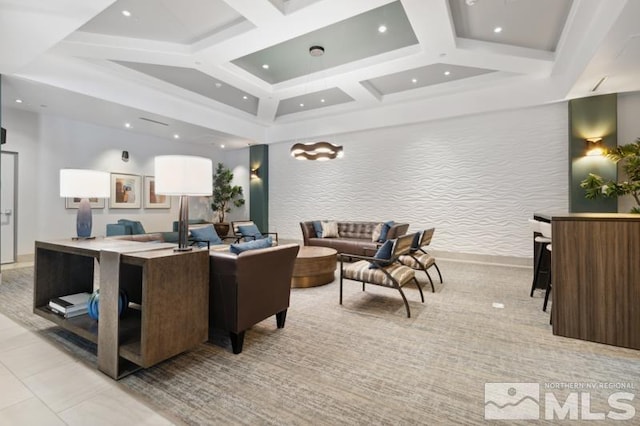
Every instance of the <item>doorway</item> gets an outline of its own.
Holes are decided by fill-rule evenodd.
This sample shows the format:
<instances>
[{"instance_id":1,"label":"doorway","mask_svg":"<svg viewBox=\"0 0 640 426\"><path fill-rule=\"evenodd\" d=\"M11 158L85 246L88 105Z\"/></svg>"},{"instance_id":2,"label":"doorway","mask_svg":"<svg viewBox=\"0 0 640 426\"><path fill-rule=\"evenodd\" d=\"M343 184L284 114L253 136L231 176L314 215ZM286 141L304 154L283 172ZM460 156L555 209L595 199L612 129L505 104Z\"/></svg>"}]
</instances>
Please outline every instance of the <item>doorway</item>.
<instances>
[{"instance_id":1,"label":"doorway","mask_svg":"<svg viewBox=\"0 0 640 426\"><path fill-rule=\"evenodd\" d=\"M17 190L18 154L14 152L1 151L0 180L0 231L1 241L0 252L1 264L15 263L16 259L17 247L16 248L17 238L16 207L17 205Z\"/></svg>"}]
</instances>

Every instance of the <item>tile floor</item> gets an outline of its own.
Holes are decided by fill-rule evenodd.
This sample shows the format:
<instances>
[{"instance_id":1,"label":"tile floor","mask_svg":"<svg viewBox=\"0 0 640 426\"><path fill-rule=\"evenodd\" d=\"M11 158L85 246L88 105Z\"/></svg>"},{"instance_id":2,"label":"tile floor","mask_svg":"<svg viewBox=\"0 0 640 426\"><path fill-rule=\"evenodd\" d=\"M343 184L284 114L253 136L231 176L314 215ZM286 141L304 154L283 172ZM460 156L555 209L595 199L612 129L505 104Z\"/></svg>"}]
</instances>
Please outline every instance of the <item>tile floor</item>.
<instances>
[{"instance_id":1,"label":"tile floor","mask_svg":"<svg viewBox=\"0 0 640 426\"><path fill-rule=\"evenodd\" d=\"M146 405L121 389L115 381L95 369L79 362L59 348L21 326L0 313L0 425L10 425L14 426L31 425L169 425L176 424L161 416Z\"/></svg>"}]
</instances>

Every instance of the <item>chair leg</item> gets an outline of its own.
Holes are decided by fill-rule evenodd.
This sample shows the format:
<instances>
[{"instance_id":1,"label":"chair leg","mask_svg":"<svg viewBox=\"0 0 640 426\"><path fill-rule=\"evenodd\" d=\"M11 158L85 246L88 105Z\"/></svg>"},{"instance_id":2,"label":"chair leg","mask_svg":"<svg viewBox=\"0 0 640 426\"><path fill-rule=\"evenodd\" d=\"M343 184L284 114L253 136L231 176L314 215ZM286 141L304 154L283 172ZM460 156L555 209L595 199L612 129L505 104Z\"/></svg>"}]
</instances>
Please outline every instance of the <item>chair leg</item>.
<instances>
[{"instance_id":1,"label":"chair leg","mask_svg":"<svg viewBox=\"0 0 640 426\"><path fill-rule=\"evenodd\" d=\"M339 300L339 304L342 305L343 293L343 276L342 261L341 261L340 280L340 291Z\"/></svg>"},{"instance_id":2,"label":"chair leg","mask_svg":"<svg viewBox=\"0 0 640 426\"><path fill-rule=\"evenodd\" d=\"M418 281L415 277L413 279L420 293L422 304L425 301L422 289ZM433 284L432 285L433 287Z\"/></svg>"},{"instance_id":3,"label":"chair leg","mask_svg":"<svg viewBox=\"0 0 640 426\"><path fill-rule=\"evenodd\" d=\"M410 308L406 297L401 287L398 287L398 289L402 297L406 308L407 314L407 318L410 318Z\"/></svg>"},{"instance_id":4,"label":"chair leg","mask_svg":"<svg viewBox=\"0 0 640 426\"><path fill-rule=\"evenodd\" d=\"M230 332L230 336L232 347L232 349L234 354L238 354L242 352L245 333L245 331L241 331L243 332L236 333Z\"/></svg>"},{"instance_id":5,"label":"chair leg","mask_svg":"<svg viewBox=\"0 0 640 426\"><path fill-rule=\"evenodd\" d=\"M441 285L443 283L443 279L440 271L438 266L434 262L434 265L438 273Z\"/></svg>"},{"instance_id":6,"label":"chair leg","mask_svg":"<svg viewBox=\"0 0 640 426\"><path fill-rule=\"evenodd\" d=\"M425 270L425 272L430 282L431 288L432 288L432 292L435 293L435 289L433 281L429 273Z\"/></svg>"},{"instance_id":7,"label":"chair leg","mask_svg":"<svg viewBox=\"0 0 640 426\"><path fill-rule=\"evenodd\" d=\"M549 296L551 292L552 284L551 285L551 280L549 280L547 286L546 291L545 289L545 294L543 306L543 311L546 312Z\"/></svg>"},{"instance_id":8,"label":"chair leg","mask_svg":"<svg viewBox=\"0 0 640 426\"><path fill-rule=\"evenodd\" d=\"M362 290L364 293L365 289L365 282L362 282Z\"/></svg>"},{"instance_id":9,"label":"chair leg","mask_svg":"<svg viewBox=\"0 0 640 426\"><path fill-rule=\"evenodd\" d=\"M538 277L541 263L541 261L544 245L543 243L538 243L539 245L537 259L536 264L535 262L534 272L531 289L530 293L530 297L533 297L534 291L536 287Z\"/></svg>"},{"instance_id":10,"label":"chair leg","mask_svg":"<svg viewBox=\"0 0 640 426\"><path fill-rule=\"evenodd\" d=\"M276 313L276 316L277 328L282 329L280 328L284 328L286 319L287 311L287 309L283 310L283 311Z\"/></svg>"}]
</instances>

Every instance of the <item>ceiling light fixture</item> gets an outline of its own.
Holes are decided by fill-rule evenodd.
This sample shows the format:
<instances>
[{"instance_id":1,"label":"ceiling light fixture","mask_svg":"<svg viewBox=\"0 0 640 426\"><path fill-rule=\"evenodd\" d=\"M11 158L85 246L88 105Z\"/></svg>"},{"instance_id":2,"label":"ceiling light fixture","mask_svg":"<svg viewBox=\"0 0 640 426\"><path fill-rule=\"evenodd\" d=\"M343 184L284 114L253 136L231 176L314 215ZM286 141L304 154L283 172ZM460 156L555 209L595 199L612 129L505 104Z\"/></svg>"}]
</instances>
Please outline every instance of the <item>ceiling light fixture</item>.
<instances>
[{"instance_id":1,"label":"ceiling light fixture","mask_svg":"<svg viewBox=\"0 0 640 426\"><path fill-rule=\"evenodd\" d=\"M173 134L173 138L175 139L179 139L180 137L180 135L176 133L177 134Z\"/></svg>"},{"instance_id":2,"label":"ceiling light fixture","mask_svg":"<svg viewBox=\"0 0 640 426\"><path fill-rule=\"evenodd\" d=\"M121 12L123 16L127 17L131 17L131 12L127 10L122 10L122 12Z\"/></svg>"},{"instance_id":3,"label":"ceiling light fixture","mask_svg":"<svg viewBox=\"0 0 640 426\"><path fill-rule=\"evenodd\" d=\"M378 28L378 32L381 33L385 33L387 31L387 27L384 25L380 25Z\"/></svg>"},{"instance_id":4,"label":"ceiling light fixture","mask_svg":"<svg viewBox=\"0 0 640 426\"><path fill-rule=\"evenodd\" d=\"M221 143L220 148L224 149L226 147L224 146L226 145L222 144Z\"/></svg>"},{"instance_id":5,"label":"ceiling light fixture","mask_svg":"<svg viewBox=\"0 0 640 426\"><path fill-rule=\"evenodd\" d=\"M299 103L300 107L304 107L304 103L300 103L300 105Z\"/></svg>"},{"instance_id":6,"label":"ceiling light fixture","mask_svg":"<svg viewBox=\"0 0 640 426\"><path fill-rule=\"evenodd\" d=\"M216 82L215 85L216 88L218 88L222 87L222 83L218 82Z\"/></svg>"},{"instance_id":7,"label":"ceiling light fixture","mask_svg":"<svg viewBox=\"0 0 640 426\"><path fill-rule=\"evenodd\" d=\"M23 103L23 100L21 99L16 99L15 102L18 103Z\"/></svg>"},{"instance_id":8,"label":"ceiling light fixture","mask_svg":"<svg viewBox=\"0 0 640 426\"><path fill-rule=\"evenodd\" d=\"M414 77L411 81L413 82L411 83L415 83L413 84L417 83L418 80L415 78Z\"/></svg>"},{"instance_id":9,"label":"ceiling light fixture","mask_svg":"<svg viewBox=\"0 0 640 426\"><path fill-rule=\"evenodd\" d=\"M262 68L266 70L267 69L269 69L269 65L268 64L264 64L263 63Z\"/></svg>"},{"instance_id":10,"label":"ceiling light fixture","mask_svg":"<svg viewBox=\"0 0 640 426\"><path fill-rule=\"evenodd\" d=\"M128 122L127 122L124 124L125 128L131 128L131 124Z\"/></svg>"},{"instance_id":11,"label":"ceiling light fixture","mask_svg":"<svg viewBox=\"0 0 640 426\"><path fill-rule=\"evenodd\" d=\"M291 156L299 160L312 160L325 161L337 158L341 158L343 155L343 147L341 146L335 145L325 141L304 144L302 143L297 143L292 146L290 150Z\"/></svg>"},{"instance_id":12,"label":"ceiling light fixture","mask_svg":"<svg viewBox=\"0 0 640 426\"><path fill-rule=\"evenodd\" d=\"M495 32L493 33L501 33L503 29L504 28L497 26L499 27L495 27L493 31Z\"/></svg>"},{"instance_id":13,"label":"ceiling light fixture","mask_svg":"<svg viewBox=\"0 0 640 426\"><path fill-rule=\"evenodd\" d=\"M318 57L323 55L325 51L325 49L321 46L314 45L309 48L309 53L311 56Z\"/></svg>"},{"instance_id":14,"label":"ceiling light fixture","mask_svg":"<svg viewBox=\"0 0 640 426\"><path fill-rule=\"evenodd\" d=\"M448 76L452 73L449 71L445 71L444 74L446 76Z\"/></svg>"},{"instance_id":15,"label":"ceiling light fixture","mask_svg":"<svg viewBox=\"0 0 640 426\"><path fill-rule=\"evenodd\" d=\"M320 101L321 103L325 103L325 99L321 99Z\"/></svg>"},{"instance_id":16,"label":"ceiling light fixture","mask_svg":"<svg viewBox=\"0 0 640 426\"><path fill-rule=\"evenodd\" d=\"M247 100L248 98L245 94L243 97L244 100Z\"/></svg>"}]
</instances>

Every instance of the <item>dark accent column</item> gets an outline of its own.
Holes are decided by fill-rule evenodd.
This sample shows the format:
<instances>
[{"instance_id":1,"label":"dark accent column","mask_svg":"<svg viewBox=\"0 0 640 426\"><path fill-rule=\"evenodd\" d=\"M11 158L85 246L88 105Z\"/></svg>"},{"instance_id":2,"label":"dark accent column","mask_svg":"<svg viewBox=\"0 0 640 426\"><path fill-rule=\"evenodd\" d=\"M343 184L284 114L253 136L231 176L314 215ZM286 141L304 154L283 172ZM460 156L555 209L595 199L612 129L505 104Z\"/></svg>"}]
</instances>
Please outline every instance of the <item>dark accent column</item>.
<instances>
[{"instance_id":1,"label":"dark accent column","mask_svg":"<svg viewBox=\"0 0 640 426\"><path fill-rule=\"evenodd\" d=\"M256 224L258 228L264 232L268 232L269 220L269 170L268 145L254 145L250 147L250 169L258 169L258 178L250 178L250 219Z\"/></svg>"},{"instance_id":2,"label":"dark accent column","mask_svg":"<svg viewBox=\"0 0 640 426\"><path fill-rule=\"evenodd\" d=\"M610 199L600 198L596 200L589 200L585 198L585 192L580 186L580 182L591 173L597 174L606 179L617 180L617 165L603 156L590 157L585 155L587 150L585 138L602 137L602 146L608 148L615 148L617 144L617 94L580 98L569 101L569 204L570 212L617 212L617 198Z\"/></svg>"}]
</instances>

